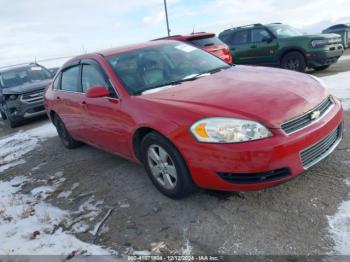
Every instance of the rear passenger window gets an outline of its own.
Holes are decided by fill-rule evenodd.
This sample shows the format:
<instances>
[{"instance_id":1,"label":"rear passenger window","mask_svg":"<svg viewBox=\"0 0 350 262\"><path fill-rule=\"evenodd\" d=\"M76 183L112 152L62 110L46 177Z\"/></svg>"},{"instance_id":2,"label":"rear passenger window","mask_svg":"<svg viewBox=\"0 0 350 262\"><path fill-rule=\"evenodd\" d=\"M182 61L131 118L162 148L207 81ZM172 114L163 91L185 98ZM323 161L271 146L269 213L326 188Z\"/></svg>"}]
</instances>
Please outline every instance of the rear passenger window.
<instances>
[{"instance_id":1,"label":"rear passenger window","mask_svg":"<svg viewBox=\"0 0 350 262\"><path fill-rule=\"evenodd\" d=\"M248 30L244 30L242 31L236 32L233 37L232 40L232 44L244 44L248 43Z\"/></svg>"},{"instance_id":2,"label":"rear passenger window","mask_svg":"<svg viewBox=\"0 0 350 262\"><path fill-rule=\"evenodd\" d=\"M78 92L80 92L79 78L80 66L74 66L76 67L72 67L66 70L62 73L61 84L61 89L65 91Z\"/></svg>"},{"instance_id":3,"label":"rear passenger window","mask_svg":"<svg viewBox=\"0 0 350 262\"><path fill-rule=\"evenodd\" d=\"M94 87L100 85L105 86L107 90L109 86L107 82L103 76L94 66L90 65L85 65L83 66L82 77L82 85L83 91L84 93L88 91L91 87Z\"/></svg>"}]
</instances>

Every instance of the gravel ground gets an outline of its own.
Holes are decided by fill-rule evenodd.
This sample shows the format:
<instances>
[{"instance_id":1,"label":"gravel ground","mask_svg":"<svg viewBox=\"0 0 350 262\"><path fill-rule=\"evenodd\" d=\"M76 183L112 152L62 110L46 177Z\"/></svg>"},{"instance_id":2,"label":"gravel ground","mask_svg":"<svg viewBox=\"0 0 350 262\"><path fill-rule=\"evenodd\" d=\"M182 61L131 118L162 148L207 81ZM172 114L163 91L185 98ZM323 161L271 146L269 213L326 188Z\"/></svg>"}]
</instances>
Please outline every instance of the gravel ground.
<instances>
[{"instance_id":1,"label":"gravel ground","mask_svg":"<svg viewBox=\"0 0 350 262\"><path fill-rule=\"evenodd\" d=\"M164 252L220 254L327 254L333 251L334 242L329 234L327 217L335 214L340 203L348 197L349 188L343 181L350 178L349 160L350 156L350 112L345 112L345 132L343 141L332 155L302 175L291 181L275 187L255 192L220 192L201 190L187 199L176 201L166 198L155 189L141 166L118 157L87 146L72 150L66 150L56 136L40 143L40 147L25 156L26 163L11 168L3 172L0 179L6 180L18 175L31 175L39 181L23 188L26 193L40 184L40 179L46 179L55 172L63 171L65 180L47 200L54 205L69 210L76 210L88 197L93 195L96 201L103 200L101 218L110 208L114 209L101 236L97 239L95 243L108 246L122 253L126 253L132 250L143 250L160 249ZM80 184L73 191L69 198L57 198L59 193L69 190L75 182ZM17 129L25 130L45 123L47 119L40 119ZM7 128L0 121L0 138L15 131ZM92 243L92 236L88 232L77 235L82 240ZM344 68L343 62L328 69L332 72L338 68L340 72ZM344 60L346 65L350 69L350 60ZM333 74L325 71L321 74ZM96 221L91 221L92 228Z\"/></svg>"}]
</instances>

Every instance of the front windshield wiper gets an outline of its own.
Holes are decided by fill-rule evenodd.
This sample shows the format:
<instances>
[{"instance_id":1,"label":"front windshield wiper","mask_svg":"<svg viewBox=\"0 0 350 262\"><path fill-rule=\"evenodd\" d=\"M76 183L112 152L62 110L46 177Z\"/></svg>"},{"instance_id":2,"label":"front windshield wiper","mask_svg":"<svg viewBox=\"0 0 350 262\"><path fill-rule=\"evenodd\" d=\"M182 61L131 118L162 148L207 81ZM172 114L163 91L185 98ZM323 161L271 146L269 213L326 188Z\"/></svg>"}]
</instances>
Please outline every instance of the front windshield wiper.
<instances>
[{"instance_id":1,"label":"front windshield wiper","mask_svg":"<svg viewBox=\"0 0 350 262\"><path fill-rule=\"evenodd\" d=\"M184 79L173 81L163 84L153 86L143 89L139 91L134 92L133 94L136 95L142 94L142 93L152 89L161 88L161 87L170 86L178 85L184 82L188 81L192 81L197 79L198 77L196 74L195 76L188 78L185 77Z\"/></svg>"}]
</instances>

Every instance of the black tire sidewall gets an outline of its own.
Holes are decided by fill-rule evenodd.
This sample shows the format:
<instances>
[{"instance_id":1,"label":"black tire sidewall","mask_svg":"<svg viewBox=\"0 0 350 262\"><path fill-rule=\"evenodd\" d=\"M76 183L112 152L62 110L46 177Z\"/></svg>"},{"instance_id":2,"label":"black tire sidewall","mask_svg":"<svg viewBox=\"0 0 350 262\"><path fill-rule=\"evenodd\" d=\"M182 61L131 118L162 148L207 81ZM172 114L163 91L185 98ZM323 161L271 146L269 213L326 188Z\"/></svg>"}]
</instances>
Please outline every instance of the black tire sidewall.
<instances>
[{"instance_id":1,"label":"black tire sidewall","mask_svg":"<svg viewBox=\"0 0 350 262\"><path fill-rule=\"evenodd\" d=\"M155 187L161 192L165 195L171 198L176 199L182 198L187 196L193 192L196 188L184 159L172 143L167 139L158 133L152 132L144 137L141 144L141 149L142 161L147 173ZM175 188L171 190L169 190L160 185L158 181L154 177L151 171L148 163L147 154L148 149L152 145L158 145L162 147L169 154L173 161L177 172L177 182Z\"/></svg>"},{"instance_id":2,"label":"black tire sidewall","mask_svg":"<svg viewBox=\"0 0 350 262\"><path fill-rule=\"evenodd\" d=\"M16 121L12 119L7 115L9 115L6 111L6 110L3 112L1 113L5 115L5 120L4 120L8 127L13 128L15 128L19 126L20 125L19 121Z\"/></svg>"},{"instance_id":3,"label":"black tire sidewall","mask_svg":"<svg viewBox=\"0 0 350 262\"><path fill-rule=\"evenodd\" d=\"M304 57L302 53L295 51L291 51L293 52L289 52L282 57L281 62L281 67L285 69L292 70L287 68L286 67L286 63L288 58L293 57L297 58L299 61L299 68L295 71L301 72L305 72L306 68L306 62Z\"/></svg>"},{"instance_id":4,"label":"black tire sidewall","mask_svg":"<svg viewBox=\"0 0 350 262\"><path fill-rule=\"evenodd\" d=\"M79 145L79 142L75 141L71 136L66 128L64 123L59 116L55 115L53 122L55 126L59 136L62 142L65 147L70 149L75 148ZM66 136L65 138L62 133L63 132L65 132Z\"/></svg>"}]
</instances>

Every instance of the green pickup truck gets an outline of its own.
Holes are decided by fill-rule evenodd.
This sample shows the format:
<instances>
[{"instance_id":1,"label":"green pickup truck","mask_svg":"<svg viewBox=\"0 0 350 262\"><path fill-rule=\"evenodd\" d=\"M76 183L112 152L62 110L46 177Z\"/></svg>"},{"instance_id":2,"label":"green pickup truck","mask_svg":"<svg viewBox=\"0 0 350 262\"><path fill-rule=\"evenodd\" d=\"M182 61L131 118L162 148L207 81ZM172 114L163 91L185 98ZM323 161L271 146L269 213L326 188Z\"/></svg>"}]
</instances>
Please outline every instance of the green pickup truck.
<instances>
[{"instance_id":1,"label":"green pickup truck","mask_svg":"<svg viewBox=\"0 0 350 262\"><path fill-rule=\"evenodd\" d=\"M260 24L256 24L227 29L219 34L219 38L228 45L233 55L236 64L247 64L256 65L275 66L297 71L303 72L308 68L312 68L316 70L324 70L337 61L344 51L342 40L338 34L327 34L305 35L288 25L277 23L264 25Z\"/></svg>"}]
</instances>

